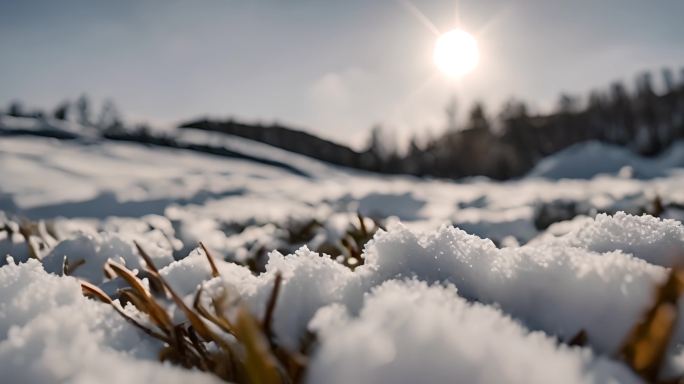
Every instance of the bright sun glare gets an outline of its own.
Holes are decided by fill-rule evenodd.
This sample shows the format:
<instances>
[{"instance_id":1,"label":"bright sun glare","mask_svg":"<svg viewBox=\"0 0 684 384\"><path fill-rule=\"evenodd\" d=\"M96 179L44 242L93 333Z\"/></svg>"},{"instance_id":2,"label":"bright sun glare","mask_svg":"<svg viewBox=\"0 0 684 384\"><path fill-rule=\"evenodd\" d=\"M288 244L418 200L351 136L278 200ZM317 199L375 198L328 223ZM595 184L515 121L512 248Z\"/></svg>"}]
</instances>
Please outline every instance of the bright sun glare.
<instances>
[{"instance_id":1,"label":"bright sun glare","mask_svg":"<svg viewBox=\"0 0 684 384\"><path fill-rule=\"evenodd\" d=\"M433 54L433 59L435 64L442 72L451 77L460 77L472 71L477 66L479 59L479 52L477 42L471 34L461 30L452 30L441 35L436 41Z\"/></svg>"}]
</instances>

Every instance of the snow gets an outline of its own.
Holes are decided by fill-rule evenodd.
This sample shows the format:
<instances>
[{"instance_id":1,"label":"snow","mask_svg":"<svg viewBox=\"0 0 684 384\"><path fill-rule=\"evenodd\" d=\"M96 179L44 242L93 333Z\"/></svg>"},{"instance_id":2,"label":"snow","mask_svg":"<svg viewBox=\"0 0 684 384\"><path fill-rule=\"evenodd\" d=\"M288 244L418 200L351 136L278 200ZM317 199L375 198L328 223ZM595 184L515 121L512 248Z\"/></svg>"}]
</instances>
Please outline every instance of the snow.
<instances>
[{"instance_id":1,"label":"snow","mask_svg":"<svg viewBox=\"0 0 684 384\"><path fill-rule=\"evenodd\" d=\"M558 239L558 244L582 248L596 252L606 252L618 250L631 254L652 264L670 267L681 265L684 247L684 228L680 222L675 220L659 220L651 216L634 217L621 212L612 216L601 214L597 215L594 220L586 220L573 231Z\"/></svg>"},{"instance_id":2,"label":"snow","mask_svg":"<svg viewBox=\"0 0 684 384\"><path fill-rule=\"evenodd\" d=\"M144 383L157 382L180 383L190 382L205 383L215 383L220 381L210 376L166 365L155 363L158 347L146 335L134 328L119 316L107 305L83 298L77 279L46 274L38 261L30 260L17 266L12 262L0 269L0 362L0 370L3 374L3 381L10 383L45 383L60 382L83 383Z\"/></svg>"},{"instance_id":3,"label":"snow","mask_svg":"<svg viewBox=\"0 0 684 384\"><path fill-rule=\"evenodd\" d=\"M48 254L41 260L48 273L61 274L65 257L71 264L83 259L83 264L76 268L71 275L95 283L104 283L103 267L107 260L112 260L122 263L130 269L142 269L141 260L132 243L124 240L120 237L105 232L101 234L89 235L77 235L61 242ZM152 246L151 242L141 242L144 248L158 268L164 267L173 261L170 250Z\"/></svg>"},{"instance_id":4,"label":"snow","mask_svg":"<svg viewBox=\"0 0 684 384\"><path fill-rule=\"evenodd\" d=\"M114 296L122 282L106 278L102 270L106 260L115 260L138 272L143 265L133 243L141 244L174 290L190 303L201 286L206 300L228 292L241 299L259 320L264 316L277 274L283 276L272 325L277 343L290 350L298 350L310 331L318 334L305 382L357 382L586 383L641 382L614 354L651 302L655 285L663 281L671 267L681 265L684 236L682 217L684 174L678 170L683 151L678 144L660 159L645 160L591 143L545 160L528 178L499 183L480 178L453 182L402 177L385 177L338 168L241 139L186 134L184 140L241 150L303 169L306 176L256 162L123 143L63 141L40 138L4 138L0 142L0 178L11 181L0 185L0 256L13 256L0 267L0 372L11 372L10 382L217 382L211 375L156 362L161 345L125 322L110 306L82 297L77 278L89 281ZM366 217L366 227L374 226L371 216L385 224L363 248L364 263L351 270L327 254L358 220L357 211ZM684 375L684 321L681 315L666 360L668 376ZM582 174L570 174L584 158L590 166L605 151L606 161ZM214 279L199 240L213 253L221 276ZM584 348L563 344L583 329L589 337ZM238 264L254 258L263 270L257 274ZM84 263L63 276L65 257L70 265L82 259ZM22 228L38 253L39 260L32 258ZM659 198L664 219L651 217ZM634 178L619 170L626 165L632 166ZM292 234L309 224L311 233ZM131 305L126 310L142 317ZM175 304L167 309L178 315Z\"/></svg>"},{"instance_id":5,"label":"snow","mask_svg":"<svg viewBox=\"0 0 684 384\"><path fill-rule=\"evenodd\" d=\"M617 348L629 326L633 324L649 301L653 284L664 277L662 269L618 252L599 254L576 248L541 245L498 249L489 241L465 233L452 227L445 227L434 233L420 237L405 228L398 228L376 237L368 248L367 267L376 269L377 279L384 281L395 277L415 278L429 283L447 281L457 286L461 296L480 302L496 304L509 314L522 320L531 328L543 330L549 334L569 339L583 328L589 335L589 342L598 350L606 352Z\"/></svg>"},{"instance_id":6,"label":"snow","mask_svg":"<svg viewBox=\"0 0 684 384\"><path fill-rule=\"evenodd\" d=\"M304 249L288 256L272 253L265 274L246 280L242 274L238 279L226 276L226 283L237 288L242 297L251 303L255 313L262 313L276 272L282 273L284 280L275 314L275 330L281 343L295 350L305 333L308 321L317 310L330 303L340 303L355 313L361 306L364 293L383 283L396 279L414 279L431 284L445 282L458 287L459 295L467 299L485 304L492 304L532 329L567 341L581 330L587 331L589 343L596 352L608 355L617 350L630 328L638 320L650 301L653 287L665 278L665 269L621 252L599 253L580 248L540 245L500 249L491 242L468 234L452 227L444 227L435 233L420 236L405 228L398 226L376 236L366 249L366 264L352 272L331 260ZM684 340L684 334L680 332L676 337L679 343Z\"/></svg>"},{"instance_id":7,"label":"snow","mask_svg":"<svg viewBox=\"0 0 684 384\"><path fill-rule=\"evenodd\" d=\"M90 130L74 122L65 121L48 117L39 118L21 117L16 117L3 114L0 118L0 131L30 132L40 134L50 134L68 138L74 138L78 137L89 138L93 138L96 136L94 130Z\"/></svg>"},{"instance_id":8,"label":"snow","mask_svg":"<svg viewBox=\"0 0 684 384\"><path fill-rule=\"evenodd\" d=\"M666 175L670 169L684 166L684 144L676 143L658 158L652 159L638 157L627 148L596 142L588 142L574 145L566 149L544 159L539 163L528 173L528 177L541 177L553 179L571 178L588 179L600 174L611 174L625 177L652 178Z\"/></svg>"},{"instance_id":9,"label":"snow","mask_svg":"<svg viewBox=\"0 0 684 384\"><path fill-rule=\"evenodd\" d=\"M455 286L430 286L423 282L409 280L408 282L390 281L380 286L364 297L363 307L357 316L350 315L343 306L331 305L319 311L311 323L311 328L321 336L321 346L315 357L309 376L310 382L343 383L376 383L419 382L442 383L464 382L473 383L555 383L638 382L625 368L580 348L558 347L555 341L541 333L532 333L494 307L470 303L458 296Z\"/></svg>"}]
</instances>

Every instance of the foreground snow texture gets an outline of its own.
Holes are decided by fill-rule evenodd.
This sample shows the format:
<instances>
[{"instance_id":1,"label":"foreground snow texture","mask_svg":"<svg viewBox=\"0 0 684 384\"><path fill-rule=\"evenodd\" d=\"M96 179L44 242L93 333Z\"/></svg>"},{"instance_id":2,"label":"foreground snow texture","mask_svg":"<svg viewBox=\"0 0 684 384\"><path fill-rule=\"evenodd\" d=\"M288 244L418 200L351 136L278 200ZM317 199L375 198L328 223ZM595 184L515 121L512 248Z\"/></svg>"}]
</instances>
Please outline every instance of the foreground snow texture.
<instances>
[{"instance_id":1,"label":"foreground snow texture","mask_svg":"<svg viewBox=\"0 0 684 384\"><path fill-rule=\"evenodd\" d=\"M651 301L654 287L665 279L669 268L680 264L684 247L684 185L682 144L661 160L626 162L621 151L608 168L589 171L587 180L560 180L576 159L605 152L595 144L567 151L545 161L527 178L502 184L476 178L457 183L371 175L343 170L258 144L225 138L221 145L296 167L300 172L240 160L107 142L71 143L37 139L3 138L0 148L0 192L0 256L0 370L2 382L145 383L218 382L214 376L158 363L159 344L126 322L109 306L82 297L77 278L87 280L113 295L123 285L102 275L103 265L110 258L138 271L142 265L132 241L140 243L172 286L190 302L201 285L207 301L225 291L240 295L258 318L264 314L277 272L284 278L275 309L273 328L279 344L297 350L309 331L318 335L306 377L308 383L560 383L619 383L641 382L613 355ZM364 250L365 263L353 271L323 254L330 239L339 239L358 210L366 216L389 217L387 231L379 231ZM234 263L217 261L221 276L213 279L205 255L195 248L199 240L225 259L241 262L257 257L266 271L257 275ZM665 363L667 376L684 375L684 320L680 319ZM21 222L12 217L29 217L37 223L34 251L40 260L34 260L20 232ZM302 237L290 231L314 220L317 224L310 235L293 242L284 239ZM564 344L583 329L589 335L586 347L570 347ZM84 261L70 276L61 276L66 256L69 266ZM652 212L677 220L663 220L641 214ZM199 135L185 138L195 143L208 139ZM139 315L134 307L126 306L127 313ZM633 169L619 169L628 162Z\"/></svg>"},{"instance_id":2,"label":"foreground snow texture","mask_svg":"<svg viewBox=\"0 0 684 384\"><path fill-rule=\"evenodd\" d=\"M281 344L295 349L308 328L320 336L307 377L309 382L395 382L568 383L640 382L627 368L609 358L651 300L653 286L665 278L666 269L653 263L668 265L674 261L669 256L658 258L684 246L684 227L677 221L617 214L613 217L604 215L562 237L520 247L498 248L491 242L449 226L421 235L399 224L378 233L365 249L366 263L354 271L304 248L289 256L271 253L265 272L255 277L246 268L219 261L220 277L212 280L205 257L197 250L182 260L172 262L160 271L189 302L201 283L210 292L219 292L221 287L238 292L256 314L263 313L277 271L284 279L275 314L275 332ZM47 273L37 260L15 265L13 261L0 269L0 287L3 298L0 305L0 367L18 382L150 382L212 382L211 376L154 363L157 345L117 316L109 306L82 298L76 279ZM85 250L120 247L120 257L130 263L131 255L116 236L93 235L77 241ZM684 339L684 328L678 329L670 355L668 370L674 374L684 373L684 359L678 351ZM567 340L583 328L588 334L589 348L567 347L555 339ZM84 264L102 265L98 251ZM92 274L90 281L104 286L109 283ZM67 249L77 252L72 242Z\"/></svg>"},{"instance_id":3,"label":"foreground snow texture","mask_svg":"<svg viewBox=\"0 0 684 384\"><path fill-rule=\"evenodd\" d=\"M110 307L84 298L77 279L47 274L36 260L18 265L10 264L0 268L0 290L2 298L0 305L0 368L3 383L46 383L59 382L82 383L134 383L173 382L213 383L218 381L213 377L175 367L161 365L155 361L159 346L134 329Z\"/></svg>"}]
</instances>

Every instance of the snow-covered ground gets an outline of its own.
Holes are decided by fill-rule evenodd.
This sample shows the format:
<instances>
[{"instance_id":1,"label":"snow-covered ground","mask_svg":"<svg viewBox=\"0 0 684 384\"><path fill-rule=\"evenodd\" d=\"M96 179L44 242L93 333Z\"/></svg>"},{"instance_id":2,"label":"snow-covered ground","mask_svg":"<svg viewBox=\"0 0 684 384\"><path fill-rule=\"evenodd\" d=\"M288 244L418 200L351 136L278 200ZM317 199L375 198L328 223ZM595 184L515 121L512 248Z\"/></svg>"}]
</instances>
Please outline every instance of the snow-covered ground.
<instances>
[{"instance_id":1,"label":"snow-covered ground","mask_svg":"<svg viewBox=\"0 0 684 384\"><path fill-rule=\"evenodd\" d=\"M681 265L684 246L684 172L684 147L678 145L660 159L647 160L594 143L574 147L545 160L524 179L500 183L478 178L457 182L381 176L346 170L249 141L196 132L183 134L183 140L220 146L291 165L302 172L252 162L185 151L93 140L64 141L31 137L0 138L0 254L0 372L12 382L217 382L215 376L156 362L162 345L124 320L110 306L82 297L77 279L87 280L114 297L123 282L106 277L102 270L109 258L139 272L145 267L132 243L137 240L172 286L190 304L200 288L214 299L227 290L241 299L255 316L265 313L276 275L283 278L273 318L274 338L284 348L297 351L310 332L317 335L303 380L313 383L452 383L642 382L615 354L651 302L655 286L664 280L670 267ZM668 378L684 375L684 320L679 316L663 371ZM352 229L379 228L350 269L341 241ZM214 278L199 241L224 260L217 261L220 276ZM585 347L565 344L582 330L587 334ZM129 304L124 310L144 320L144 316ZM66 261L74 270L62 277Z\"/></svg>"}]
</instances>

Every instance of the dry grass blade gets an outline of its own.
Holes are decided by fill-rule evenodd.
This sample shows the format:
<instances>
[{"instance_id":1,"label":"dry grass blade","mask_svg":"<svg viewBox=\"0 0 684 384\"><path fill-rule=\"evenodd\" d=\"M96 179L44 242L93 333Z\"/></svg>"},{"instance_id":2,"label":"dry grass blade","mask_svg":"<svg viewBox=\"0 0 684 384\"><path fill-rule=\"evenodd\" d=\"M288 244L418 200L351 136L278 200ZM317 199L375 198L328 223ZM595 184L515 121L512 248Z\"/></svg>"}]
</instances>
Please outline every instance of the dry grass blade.
<instances>
[{"instance_id":1,"label":"dry grass blade","mask_svg":"<svg viewBox=\"0 0 684 384\"><path fill-rule=\"evenodd\" d=\"M103 271L106 278L110 279L114 279L116 276L116 274L109 265L110 264L106 263L103 266Z\"/></svg>"},{"instance_id":2,"label":"dry grass blade","mask_svg":"<svg viewBox=\"0 0 684 384\"><path fill-rule=\"evenodd\" d=\"M124 279L138 296L140 300L144 303L139 309L149 315L152 319L165 333L169 334L173 327L173 324L171 319L162 306L154 300L149 292L143 284L135 275L135 274L124 266L113 261L109 260L107 263L114 273Z\"/></svg>"},{"instance_id":3,"label":"dry grass blade","mask_svg":"<svg viewBox=\"0 0 684 384\"><path fill-rule=\"evenodd\" d=\"M665 211L665 208L662 201L661 197L658 195L656 195L652 202L652 207L650 214L655 217L661 217Z\"/></svg>"},{"instance_id":4,"label":"dry grass blade","mask_svg":"<svg viewBox=\"0 0 684 384\"><path fill-rule=\"evenodd\" d=\"M95 298L105 303L112 304L113 300L103 291L98 287L88 282L84 281L80 281L81 288L84 296L88 297Z\"/></svg>"},{"instance_id":5,"label":"dry grass blade","mask_svg":"<svg viewBox=\"0 0 684 384\"><path fill-rule=\"evenodd\" d=\"M385 226L378 220L374 219L371 219L373 222L376 228L376 232L378 229L381 230L385 231L387 230Z\"/></svg>"},{"instance_id":6,"label":"dry grass blade","mask_svg":"<svg viewBox=\"0 0 684 384\"><path fill-rule=\"evenodd\" d=\"M117 291L119 299L122 303L129 302L133 304L138 310L144 313L148 313L149 311L146 300L139 295L136 291L130 288L120 289Z\"/></svg>"},{"instance_id":7,"label":"dry grass blade","mask_svg":"<svg viewBox=\"0 0 684 384\"><path fill-rule=\"evenodd\" d=\"M359 212L357 212L357 216L360 224L360 228L361 232L364 236L368 236L369 233L365 224L364 220L364 216Z\"/></svg>"},{"instance_id":8,"label":"dry grass blade","mask_svg":"<svg viewBox=\"0 0 684 384\"><path fill-rule=\"evenodd\" d=\"M131 317L115 304L109 295L108 295L98 287L90 283L84 281L80 281L81 288L84 296L94 298L111 305L123 318L147 334L165 342L168 342L168 338L161 334L152 330L149 328L141 324L136 320Z\"/></svg>"},{"instance_id":9,"label":"dry grass blade","mask_svg":"<svg viewBox=\"0 0 684 384\"><path fill-rule=\"evenodd\" d=\"M147 264L148 272L158 278L179 308L183 311L187 318L200 336L207 340L211 340L215 338L213 334L198 315L188 307L180 296L175 292L164 278L159 274L158 270L147 253L136 241L135 243L136 248Z\"/></svg>"},{"instance_id":10,"label":"dry grass blade","mask_svg":"<svg viewBox=\"0 0 684 384\"><path fill-rule=\"evenodd\" d=\"M152 261L150 256L149 255L140 245L137 241L134 241L134 244L138 252L145 262L148 270L157 274L158 276L159 272L157 268Z\"/></svg>"},{"instance_id":11,"label":"dry grass blade","mask_svg":"<svg viewBox=\"0 0 684 384\"><path fill-rule=\"evenodd\" d=\"M656 294L653 305L649 308L642 320L632 329L620 350L619 354L634 371L649 382L657 382L659 373L677 321L678 313L677 303L680 296L684 291L684 269L673 268L665 282L657 288Z\"/></svg>"},{"instance_id":12,"label":"dry grass blade","mask_svg":"<svg viewBox=\"0 0 684 384\"><path fill-rule=\"evenodd\" d=\"M195 348L202 358L201 360L207 362L205 361L210 361L209 355L206 349L197 335L194 329L191 325L188 329L188 337Z\"/></svg>"},{"instance_id":13,"label":"dry grass blade","mask_svg":"<svg viewBox=\"0 0 684 384\"><path fill-rule=\"evenodd\" d=\"M203 286L200 286L195 296L193 303L193 308L201 315L219 327L223 331L230 334L235 334L230 324L223 316L211 314L205 307L201 305L200 300L201 295L203 291ZM219 312L215 304L216 311Z\"/></svg>"},{"instance_id":14,"label":"dry grass blade","mask_svg":"<svg viewBox=\"0 0 684 384\"><path fill-rule=\"evenodd\" d=\"M588 336L585 330L581 329L578 333L573 336L567 343L570 346L584 346L587 344L588 340Z\"/></svg>"},{"instance_id":15,"label":"dry grass blade","mask_svg":"<svg viewBox=\"0 0 684 384\"><path fill-rule=\"evenodd\" d=\"M68 256L65 256L63 262L62 269L62 273L64 276L68 276L72 274L79 267L84 264L85 264L85 260L83 259L77 259L74 263L70 263L67 257Z\"/></svg>"},{"instance_id":16,"label":"dry grass blade","mask_svg":"<svg viewBox=\"0 0 684 384\"><path fill-rule=\"evenodd\" d=\"M269 343L262 332L256 320L246 308L240 307L237 313L237 319L235 325L238 337L245 348L246 356L245 367L249 382L255 383L272 384L282 383L281 375L278 370L276 359L270 351L269 347Z\"/></svg>"},{"instance_id":17,"label":"dry grass blade","mask_svg":"<svg viewBox=\"0 0 684 384\"><path fill-rule=\"evenodd\" d=\"M161 282L156 274L146 273L148 271L143 271L142 277L143 276L148 279L148 281L151 293L158 296L164 296L166 292L162 282Z\"/></svg>"},{"instance_id":18,"label":"dry grass blade","mask_svg":"<svg viewBox=\"0 0 684 384\"><path fill-rule=\"evenodd\" d=\"M225 361L214 361L216 356L212 356L211 359L214 363L214 367L212 370L220 377L225 379L237 371L235 360L232 349L222 338L216 337L213 341L219 346L225 354L225 357L229 363L225 365ZM236 336L232 326L228 320L224 316L219 313L218 306L215 304L216 315L212 314L205 308L201 305L200 300L201 294L203 291L203 286L200 287L193 301L193 306L199 314L219 327L224 332Z\"/></svg>"},{"instance_id":19,"label":"dry grass blade","mask_svg":"<svg viewBox=\"0 0 684 384\"><path fill-rule=\"evenodd\" d=\"M203 243L204 242L199 242L200 247L202 248L207 258L211 268L213 278L214 277L218 277L220 276L220 272L219 272L214 260L214 259L211 253Z\"/></svg>"},{"instance_id":20,"label":"dry grass blade","mask_svg":"<svg viewBox=\"0 0 684 384\"><path fill-rule=\"evenodd\" d=\"M34 259L40 260L40 253L31 236L33 232L29 223L22 223L19 227L19 232L24 238L29 252L29 256Z\"/></svg>"},{"instance_id":21,"label":"dry grass blade","mask_svg":"<svg viewBox=\"0 0 684 384\"><path fill-rule=\"evenodd\" d=\"M275 276L274 285L269 298L267 305L266 311L263 319L262 326L265 332L271 341L273 336L272 325L273 317L277 300L282 282L282 274L278 271Z\"/></svg>"},{"instance_id":22,"label":"dry grass blade","mask_svg":"<svg viewBox=\"0 0 684 384\"><path fill-rule=\"evenodd\" d=\"M149 295L146 288L143 284L135 275L135 274L123 265L109 259L106 264L109 266L116 275L122 278L133 288L137 291L144 293L146 296Z\"/></svg>"},{"instance_id":23,"label":"dry grass blade","mask_svg":"<svg viewBox=\"0 0 684 384\"><path fill-rule=\"evenodd\" d=\"M277 348L273 350L275 354L282 363L286 370L288 376L293 383L300 383L308 363L308 357L301 353L293 353L283 349Z\"/></svg>"}]
</instances>

